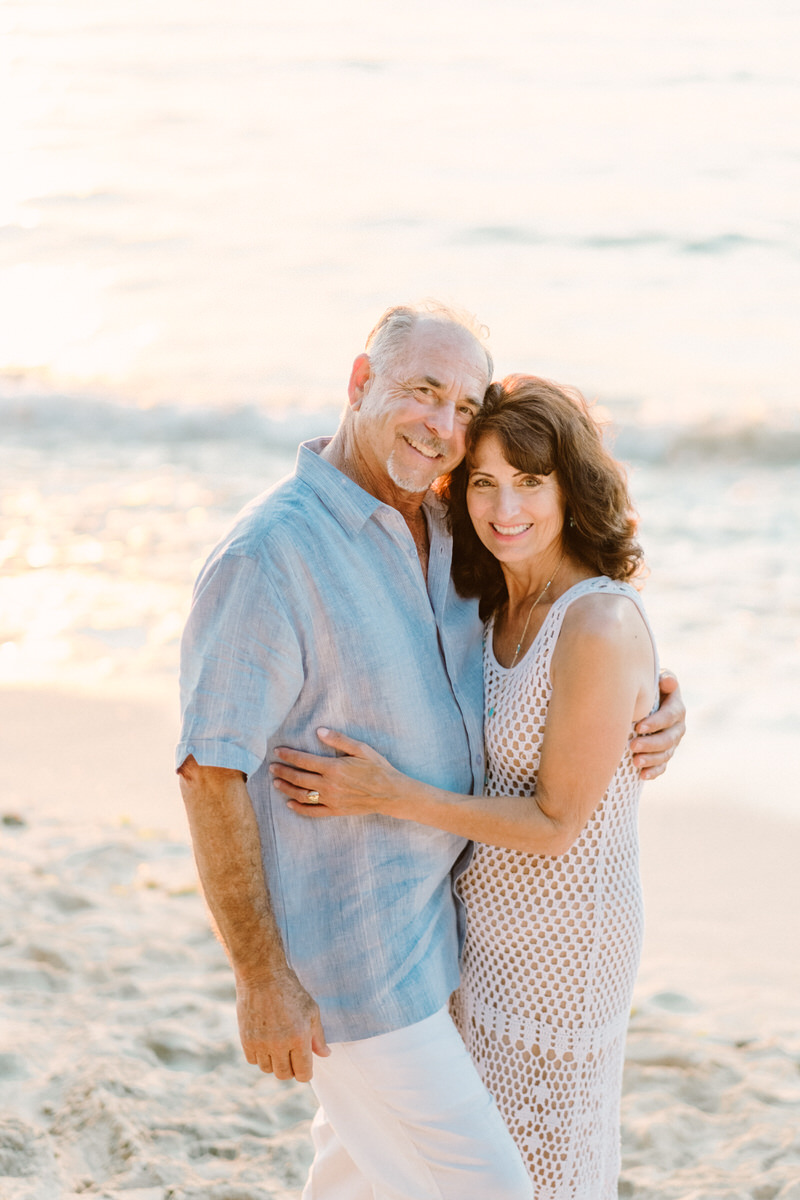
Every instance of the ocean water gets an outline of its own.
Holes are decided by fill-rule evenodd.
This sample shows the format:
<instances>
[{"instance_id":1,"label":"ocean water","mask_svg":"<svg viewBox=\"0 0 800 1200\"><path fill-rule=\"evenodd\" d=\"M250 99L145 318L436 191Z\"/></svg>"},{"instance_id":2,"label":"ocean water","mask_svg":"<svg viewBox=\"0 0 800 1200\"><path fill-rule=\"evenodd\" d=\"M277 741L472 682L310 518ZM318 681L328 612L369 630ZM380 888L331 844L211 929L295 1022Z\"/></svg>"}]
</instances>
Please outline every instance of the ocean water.
<instances>
[{"instance_id":1,"label":"ocean water","mask_svg":"<svg viewBox=\"0 0 800 1200\"><path fill-rule=\"evenodd\" d=\"M248 0L47 0L0 1L0 684L96 689L174 687L178 639L195 570L242 503L290 469L298 439L334 429L351 363L376 317L391 302L433 295L468 307L487 325L499 373L528 370L579 386L613 423L616 451L628 465L651 571L644 591L666 661L681 677L696 745L715 747L710 775L795 802L788 764L776 781L774 748L800 744L800 546L800 338L800 156L797 140L800 10L787 0L754 4L672 0L644 8L620 0L482 4L411 0L402 10L360 0L301 0L290 7ZM768 756L774 777L764 786L760 766Z\"/></svg>"}]
</instances>

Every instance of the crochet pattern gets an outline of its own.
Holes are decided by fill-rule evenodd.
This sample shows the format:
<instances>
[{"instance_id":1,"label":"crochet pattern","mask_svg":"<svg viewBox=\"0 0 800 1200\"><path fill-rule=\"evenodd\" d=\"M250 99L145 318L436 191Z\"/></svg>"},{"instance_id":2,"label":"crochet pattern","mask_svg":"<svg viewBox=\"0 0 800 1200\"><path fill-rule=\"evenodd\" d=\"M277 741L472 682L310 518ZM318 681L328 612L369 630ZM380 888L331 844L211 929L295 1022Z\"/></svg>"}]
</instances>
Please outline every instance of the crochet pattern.
<instances>
[{"instance_id":1,"label":"crochet pattern","mask_svg":"<svg viewBox=\"0 0 800 1200\"><path fill-rule=\"evenodd\" d=\"M606 793L572 848L561 857L544 857L480 844L459 886L468 909L468 932L462 963L462 982L450 1005L454 1019L488 1089L493 1094L534 1180L536 1200L616 1200L620 1158L619 1111L625 1036L643 929L638 857L637 808L641 785L627 749ZM550 662L567 607L589 591L627 595L645 616L638 594L629 585L602 578L581 581L554 603L527 654L512 670L497 664L492 648L492 624L487 629L484 651L487 794L534 794L541 744L551 691Z\"/></svg>"}]
</instances>

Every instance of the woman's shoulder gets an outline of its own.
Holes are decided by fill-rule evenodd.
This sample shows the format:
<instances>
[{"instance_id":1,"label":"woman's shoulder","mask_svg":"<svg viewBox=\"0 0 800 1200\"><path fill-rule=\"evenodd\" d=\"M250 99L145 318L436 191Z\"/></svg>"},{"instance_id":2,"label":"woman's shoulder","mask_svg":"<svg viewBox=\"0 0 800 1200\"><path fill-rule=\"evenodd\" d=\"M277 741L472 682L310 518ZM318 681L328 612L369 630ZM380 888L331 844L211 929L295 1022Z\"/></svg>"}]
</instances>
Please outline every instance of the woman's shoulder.
<instances>
[{"instance_id":1,"label":"woman's shoulder","mask_svg":"<svg viewBox=\"0 0 800 1200\"><path fill-rule=\"evenodd\" d=\"M644 610L638 592L629 584L604 577L598 577L584 581L570 590L574 595L564 594L567 604L563 619L562 634L568 637L573 636L596 639L613 643L621 639L627 640L634 633L640 631Z\"/></svg>"}]
</instances>

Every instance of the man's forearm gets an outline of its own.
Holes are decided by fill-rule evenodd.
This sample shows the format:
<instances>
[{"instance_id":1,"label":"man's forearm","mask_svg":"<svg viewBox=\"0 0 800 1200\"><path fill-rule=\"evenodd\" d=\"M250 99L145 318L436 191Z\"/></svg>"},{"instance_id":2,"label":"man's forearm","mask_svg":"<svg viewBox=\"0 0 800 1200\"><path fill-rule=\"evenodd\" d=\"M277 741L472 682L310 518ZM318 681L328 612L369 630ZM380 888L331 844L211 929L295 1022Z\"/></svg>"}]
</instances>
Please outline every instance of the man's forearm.
<instances>
[{"instance_id":1,"label":"man's forearm","mask_svg":"<svg viewBox=\"0 0 800 1200\"><path fill-rule=\"evenodd\" d=\"M239 772L200 766L190 757L180 769L180 787L186 808L197 867L204 893L221 941L238 979L251 981L266 977L286 968L286 959L281 937L273 913L262 862L260 837L255 816L243 777Z\"/></svg>"},{"instance_id":2,"label":"man's forearm","mask_svg":"<svg viewBox=\"0 0 800 1200\"><path fill-rule=\"evenodd\" d=\"M181 789L187 812L198 870L211 914L234 970L237 994L237 1014L242 1045L247 1061L283 1080L293 1078L307 1083L313 1076L313 1055L329 1054L318 1007L289 966L272 909L263 868L259 830L243 776L238 772L200 765L190 756L179 770Z\"/></svg>"}]
</instances>

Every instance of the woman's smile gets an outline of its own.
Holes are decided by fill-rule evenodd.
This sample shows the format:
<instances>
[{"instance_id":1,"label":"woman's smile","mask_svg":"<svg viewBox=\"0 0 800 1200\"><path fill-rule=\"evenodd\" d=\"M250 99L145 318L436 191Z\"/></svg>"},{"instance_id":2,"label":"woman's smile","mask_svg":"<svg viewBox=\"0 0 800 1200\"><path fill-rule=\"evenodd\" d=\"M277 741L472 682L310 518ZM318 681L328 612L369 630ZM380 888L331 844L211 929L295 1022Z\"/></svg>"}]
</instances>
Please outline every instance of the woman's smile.
<instances>
[{"instance_id":1,"label":"woman's smile","mask_svg":"<svg viewBox=\"0 0 800 1200\"><path fill-rule=\"evenodd\" d=\"M491 526L499 536L508 537L514 537L525 532L533 526L530 523L504 526L491 522Z\"/></svg>"}]
</instances>

